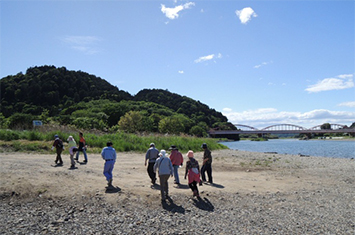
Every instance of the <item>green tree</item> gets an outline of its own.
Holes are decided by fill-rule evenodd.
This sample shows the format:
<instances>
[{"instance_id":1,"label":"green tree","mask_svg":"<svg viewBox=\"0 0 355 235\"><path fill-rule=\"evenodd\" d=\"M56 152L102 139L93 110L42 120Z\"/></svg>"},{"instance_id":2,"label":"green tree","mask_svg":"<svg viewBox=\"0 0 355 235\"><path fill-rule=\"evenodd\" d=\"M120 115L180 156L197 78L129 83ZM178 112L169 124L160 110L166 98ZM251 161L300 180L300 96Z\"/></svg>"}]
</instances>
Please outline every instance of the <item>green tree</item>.
<instances>
[{"instance_id":1,"label":"green tree","mask_svg":"<svg viewBox=\"0 0 355 235\"><path fill-rule=\"evenodd\" d=\"M322 124L320 128L323 130L330 130L331 128L331 124L329 123L326 123Z\"/></svg>"},{"instance_id":2,"label":"green tree","mask_svg":"<svg viewBox=\"0 0 355 235\"><path fill-rule=\"evenodd\" d=\"M8 119L6 119L4 115L1 113L0 114L0 128L2 129L4 129L8 128Z\"/></svg>"},{"instance_id":3,"label":"green tree","mask_svg":"<svg viewBox=\"0 0 355 235\"><path fill-rule=\"evenodd\" d=\"M166 117L162 119L159 123L159 132L162 133L179 134L184 132L185 128L182 121L177 117L175 116L171 116L173 117Z\"/></svg>"},{"instance_id":4,"label":"green tree","mask_svg":"<svg viewBox=\"0 0 355 235\"><path fill-rule=\"evenodd\" d=\"M36 117L30 114L15 113L15 114L10 117L9 120L9 128L16 129L28 129L32 128L33 124L32 122L36 119Z\"/></svg>"},{"instance_id":5,"label":"green tree","mask_svg":"<svg viewBox=\"0 0 355 235\"><path fill-rule=\"evenodd\" d=\"M118 123L120 129L125 131L131 133L142 131L144 130L143 125L143 117L139 111L130 111L125 114L125 115L121 117Z\"/></svg>"},{"instance_id":6,"label":"green tree","mask_svg":"<svg viewBox=\"0 0 355 235\"><path fill-rule=\"evenodd\" d=\"M206 137L207 135L207 134L206 130L202 127L198 125L194 126L190 129L190 134L198 137Z\"/></svg>"}]
</instances>

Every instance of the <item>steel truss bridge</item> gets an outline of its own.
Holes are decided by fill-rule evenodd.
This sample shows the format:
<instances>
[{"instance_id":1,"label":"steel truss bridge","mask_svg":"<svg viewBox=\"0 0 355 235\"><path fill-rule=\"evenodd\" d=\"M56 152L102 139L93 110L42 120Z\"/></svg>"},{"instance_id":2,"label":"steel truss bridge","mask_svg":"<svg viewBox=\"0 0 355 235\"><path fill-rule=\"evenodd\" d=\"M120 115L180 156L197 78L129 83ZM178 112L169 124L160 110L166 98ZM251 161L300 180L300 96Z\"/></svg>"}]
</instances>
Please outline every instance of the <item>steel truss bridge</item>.
<instances>
[{"instance_id":1,"label":"steel truss bridge","mask_svg":"<svg viewBox=\"0 0 355 235\"><path fill-rule=\"evenodd\" d=\"M210 130L209 133L210 135L215 137L242 134L255 134L259 135L268 134L306 134L308 135L326 133L347 133L355 136L355 128L349 128L345 125L339 124L330 124L330 129L322 129L323 123L322 125L318 125L308 129L301 126L290 124L281 124L273 125L260 129L251 126L240 124L232 124L238 128L238 130Z\"/></svg>"}]
</instances>

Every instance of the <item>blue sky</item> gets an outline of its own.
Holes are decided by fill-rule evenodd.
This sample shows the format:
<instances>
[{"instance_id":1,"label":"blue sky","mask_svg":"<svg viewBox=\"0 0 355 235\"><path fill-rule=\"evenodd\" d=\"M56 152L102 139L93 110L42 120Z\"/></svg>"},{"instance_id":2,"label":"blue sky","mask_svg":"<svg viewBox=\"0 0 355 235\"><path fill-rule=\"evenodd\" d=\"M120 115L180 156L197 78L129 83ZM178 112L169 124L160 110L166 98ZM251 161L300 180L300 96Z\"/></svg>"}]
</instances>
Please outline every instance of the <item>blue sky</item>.
<instances>
[{"instance_id":1,"label":"blue sky","mask_svg":"<svg viewBox=\"0 0 355 235\"><path fill-rule=\"evenodd\" d=\"M46 65L63 66L70 70L80 70L101 77L119 88L133 95L146 88L161 88L198 100L223 113L232 123L248 125L260 128L275 124L289 123L309 128L326 122L350 125L355 121L355 88L354 84L355 50L354 23L355 2L351 0L337 1L270 1L266 0L230 1L217 0L195 1L166 0L98 1L11 1L2 0L0 4L1 16L1 44L0 77L25 72L28 67Z\"/></svg>"}]
</instances>

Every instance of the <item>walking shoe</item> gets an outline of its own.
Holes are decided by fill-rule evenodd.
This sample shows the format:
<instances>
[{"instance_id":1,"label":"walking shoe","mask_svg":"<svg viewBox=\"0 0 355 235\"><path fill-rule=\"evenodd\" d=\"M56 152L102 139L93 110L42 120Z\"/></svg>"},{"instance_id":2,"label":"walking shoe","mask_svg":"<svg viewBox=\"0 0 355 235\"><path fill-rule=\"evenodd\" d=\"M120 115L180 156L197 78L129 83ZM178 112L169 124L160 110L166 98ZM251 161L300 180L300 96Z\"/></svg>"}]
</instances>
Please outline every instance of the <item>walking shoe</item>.
<instances>
[{"instance_id":1,"label":"walking shoe","mask_svg":"<svg viewBox=\"0 0 355 235\"><path fill-rule=\"evenodd\" d=\"M202 186L203 185L201 180L199 183L199 186Z\"/></svg>"},{"instance_id":2,"label":"walking shoe","mask_svg":"<svg viewBox=\"0 0 355 235\"><path fill-rule=\"evenodd\" d=\"M112 187L112 180L111 178L108 182L108 187Z\"/></svg>"},{"instance_id":3,"label":"walking shoe","mask_svg":"<svg viewBox=\"0 0 355 235\"><path fill-rule=\"evenodd\" d=\"M89 161L85 160L82 162L86 163Z\"/></svg>"}]
</instances>

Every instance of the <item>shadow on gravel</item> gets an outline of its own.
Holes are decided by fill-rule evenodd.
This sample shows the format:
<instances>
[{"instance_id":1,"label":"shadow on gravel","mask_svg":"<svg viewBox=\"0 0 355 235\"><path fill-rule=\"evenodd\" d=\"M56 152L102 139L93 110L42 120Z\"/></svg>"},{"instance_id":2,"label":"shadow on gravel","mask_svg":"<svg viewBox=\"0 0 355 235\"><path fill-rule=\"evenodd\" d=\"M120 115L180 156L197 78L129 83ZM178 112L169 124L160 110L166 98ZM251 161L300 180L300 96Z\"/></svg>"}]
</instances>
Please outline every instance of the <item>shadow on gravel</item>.
<instances>
[{"instance_id":1,"label":"shadow on gravel","mask_svg":"<svg viewBox=\"0 0 355 235\"><path fill-rule=\"evenodd\" d=\"M202 210L213 212L214 211L214 207L212 203L205 197L203 199L200 197L197 199L193 199L193 204L198 208Z\"/></svg>"},{"instance_id":2,"label":"shadow on gravel","mask_svg":"<svg viewBox=\"0 0 355 235\"><path fill-rule=\"evenodd\" d=\"M163 209L164 209L171 212L176 213L186 214L185 213L185 209L181 206L176 205L170 197L169 197L167 201L162 201L162 205Z\"/></svg>"},{"instance_id":3,"label":"shadow on gravel","mask_svg":"<svg viewBox=\"0 0 355 235\"><path fill-rule=\"evenodd\" d=\"M63 164L57 164L55 165L50 165L53 167L63 167Z\"/></svg>"},{"instance_id":4,"label":"shadow on gravel","mask_svg":"<svg viewBox=\"0 0 355 235\"><path fill-rule=\"evenodd\" d=\"M114 186L110 187L106 187L106 189L105 193L117 193L121 191L121 188L117 187L112 187Z\"/></svg>"},{"instance_id":5,"label":"shadow on gravel","mask_svg":"<svg viewBox=\"0 0 355 235\"><path fill-rule=\"evenodd\" d=\"M219 184L213 183L212 184L209 183L204 185L207 185L218 188L224 188L224 186Z\"/></svg>"},{"instance_id":6,"label":"shadow on gravel","mask_svg":"<svg viewBox=\"0 0 355 235\"><path fill-rule=\"evenodd\" d=\"M160 185L156 184L152 185L151 184L151 189L158 190L160 190L160 188L161 190Z\"/></svg>"},{"instance_id":7,"label":"shadow on gravel","mask_svg":"<svg viewBox=\"0 0 355 235\"><path fill-rule=\"evenodd\" d=\"M174 187L174 188L181 189L189 189L189 186L188 185L180 184L175 186Z\"/></svg>"}]
</instances>

